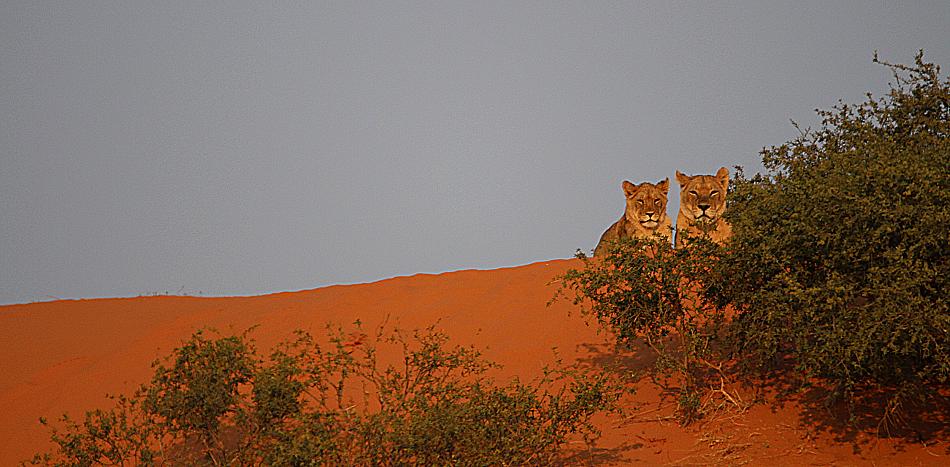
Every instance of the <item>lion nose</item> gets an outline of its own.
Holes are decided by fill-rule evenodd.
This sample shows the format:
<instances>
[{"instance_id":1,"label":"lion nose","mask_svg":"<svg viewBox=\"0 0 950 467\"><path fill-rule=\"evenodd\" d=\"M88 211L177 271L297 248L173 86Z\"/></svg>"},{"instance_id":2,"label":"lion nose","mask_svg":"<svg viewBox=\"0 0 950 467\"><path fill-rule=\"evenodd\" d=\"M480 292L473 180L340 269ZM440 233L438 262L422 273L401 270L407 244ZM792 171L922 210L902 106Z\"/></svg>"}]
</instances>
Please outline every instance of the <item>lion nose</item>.
<instances>
[{"instance_id":1,"label":"lion nose","mask_svg":"<svg viewBox=\"0 0 950 467\"><path fill-rule=\"evenodd\" d=\"M708 204L698 204L698 207L703 211L705 211L710 208L710 205Z\"/></svg>"},{"instance_id":2,"label":"lion nose","mask_svg":"<svg viewBox=\"0 0 950 467\"><path fill-rule=\"evenodd\" d=\"M649 212L645 212L645 214L649 217L653 217L654 213L655 212L651 211Z\"/></svg>"}]
</instances>

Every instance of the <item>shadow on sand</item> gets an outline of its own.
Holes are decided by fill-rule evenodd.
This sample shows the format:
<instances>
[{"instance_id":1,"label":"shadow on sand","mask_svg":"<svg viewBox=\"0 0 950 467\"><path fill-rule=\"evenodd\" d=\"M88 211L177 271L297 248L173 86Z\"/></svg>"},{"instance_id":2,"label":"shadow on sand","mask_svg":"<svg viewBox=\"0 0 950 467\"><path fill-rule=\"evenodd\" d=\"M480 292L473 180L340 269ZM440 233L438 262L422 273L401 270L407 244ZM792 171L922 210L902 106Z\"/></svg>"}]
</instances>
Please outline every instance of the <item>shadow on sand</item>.
<instances>
[{"instance_id":1,"label":"shadow on sand","mask_svg":"<svg viewBox=\"0 0 950 467\"><path fill-rule=\"evenodd\" d=\"M893 448L902 452L907 444L933 445L950 436L950 388L938 388L918 400L904 402L897 411L888 416L889 402L894 392L888 388L862 388L851 402L843 397L835 397L831 388L818 382L804 382L789 368L772 373L760 383L770 394L774 394L767 403L774 412L792 404L798 413L800 426L812 433L830 435L835 442L850 444L854 453L859 455L866 448L872 447L878 439L890 439L897 442ZM949 445L944 454L950 454Z\"/></svg>"},{"instance_id":2,"label":"shadow on sand","mask_svg":"<svg viewBox=\"0 0 950 467\"><path fill-rule=\"evenodd\" d=\"M879 438L895 441L894 450L903 451L910 444L934 445L950 437L950 387L940 388L921 401L903 403L898 414L885 418L889 399L893 392L886 389L863 389L850 406L847 400L831 398L831 389L816 382L804 383L792 364L787 364L765 376L740 378L739 383L750 392L763 395L757 403L769 407L773 413L786 409L797 416L799 428L816 435L821 434L828 435L837 443L850 444L854 454L861 454L864 449L873 447ZM630 381L640 380L648 375L656 362L657 355L640 342L631 347L603 344L580 344L578 362L584 366L595 367L611 371ZM635 449L636 445L624 445L593 456L608 463ZM676 386L658 387L662 403L676 396ZM949 446L944 454L950 455Z\"/></svg>"}]
</instances>

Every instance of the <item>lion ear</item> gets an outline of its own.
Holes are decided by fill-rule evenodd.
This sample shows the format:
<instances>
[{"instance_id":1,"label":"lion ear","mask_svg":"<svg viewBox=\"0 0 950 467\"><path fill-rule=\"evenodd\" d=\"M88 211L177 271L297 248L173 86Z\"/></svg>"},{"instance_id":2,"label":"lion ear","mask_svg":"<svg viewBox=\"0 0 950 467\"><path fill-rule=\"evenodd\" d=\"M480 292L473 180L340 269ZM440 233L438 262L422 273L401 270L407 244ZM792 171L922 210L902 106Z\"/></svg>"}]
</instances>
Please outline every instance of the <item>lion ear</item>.
<instances>
[{"instance_id":1,"label":"lion ear","mask_svg":"<svg viewBox=\"0 0 950 467\"><path fill-rule=\"evenodd\" d=\"M727 168L722 167L716 172L716 177L720 184L724 187L728 187L729 176L729 172Z\"/></svg>"},{"instance_id":2,"label":"lion ear","mask_svg":"<svg viewBox=\"0 0 950 467\"><path fill-rule=\"evenodd\" d=\"M630 196L634 194L637 190L637 186L628 181L624 180L622 183L622 189L626 196Z\"/></svg>"},{"instance_id":3,"label":"lion ear","mask_svg":"<svg viewBox=\"0 0 950 467\"><path fill-rule=\"evenodd\" d=\"M669 188L669 179L668 177L661 181L656 184L656 187L662 191L662 192L667 193Z\"/></svg>"},{"instance_id":4,"label":"lion ear","mask_svg":"<svg viewBox=\"0 0 950 467\"><path fill-rule=\"evenodd\" d=\"M686 185L689 181L691 177L688 177L690 176L684 174L677 170L676 173L676 177L677 181L681 187Z\"/></svg>"}]
</instances>

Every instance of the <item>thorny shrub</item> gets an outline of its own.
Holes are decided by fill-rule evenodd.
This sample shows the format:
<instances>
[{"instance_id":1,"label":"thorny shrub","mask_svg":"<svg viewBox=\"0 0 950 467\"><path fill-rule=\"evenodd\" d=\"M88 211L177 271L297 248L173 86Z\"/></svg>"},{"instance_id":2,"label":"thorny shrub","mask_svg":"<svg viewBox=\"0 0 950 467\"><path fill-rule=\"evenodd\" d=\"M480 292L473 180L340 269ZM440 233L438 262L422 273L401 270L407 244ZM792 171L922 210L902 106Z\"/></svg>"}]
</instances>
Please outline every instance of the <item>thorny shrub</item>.
<instances>
[{"instance_id":1,"label":"thorny shrub","mask_svg":"<svg viewBox=\"0 0 950 467\"><path fill-rule=\"evenodd\" d=\"M724 382L728 375L723 369L724 358L722 344L726 323L724 311L705 299L706 279L710 271L710 265L721 253L721 248L704 237L690 238L682 247L674 249L666 237L656 236L652 238L631 238L621 239L608 247L606 254L590 259L581 252L577 255L584 263L584 268L568 270L561 278L562 286L557 296L573 294L574 303L580 306L583 313L594 318L615 335L619 344L634 349L649 349L657 357L650 373L656 382L677 392L679 418L685 425L701 416L713 404L725 400L738 404L736 397L724 390Z\"/></svg>"},{"instance_id":2,"label":"thorny shrub","mask_svg":"<svg viewBox=\"0 0 950 467\"><path fill-rule=\"evenodd\" d=\"M329 327L327 343L322 345L307 333L299 332L294 340L279 345L266 359L260 357L247 335L212 337L202 330L155 367L155 376L131 397L118 397L114 409L90 411L80 424L64 416L61 425L52 429L55 452L35 455L31 463L45 465L153 465L162 464L247 465L548 465L560 456L564 444L578 436L590 444L600 435L590 420L596 412L615 409L623 388L607 373L558 365L545 369L542 377L527 384L517 380L497 385L487 373L498 366L484 359L476 348L449 345L449 337L431 328L411 333L380 328L374 336L365 335L357 322L353 332ZM384 363L380 361L380 346L396 346L399 362Z\"/></svg>"}]
</instances>

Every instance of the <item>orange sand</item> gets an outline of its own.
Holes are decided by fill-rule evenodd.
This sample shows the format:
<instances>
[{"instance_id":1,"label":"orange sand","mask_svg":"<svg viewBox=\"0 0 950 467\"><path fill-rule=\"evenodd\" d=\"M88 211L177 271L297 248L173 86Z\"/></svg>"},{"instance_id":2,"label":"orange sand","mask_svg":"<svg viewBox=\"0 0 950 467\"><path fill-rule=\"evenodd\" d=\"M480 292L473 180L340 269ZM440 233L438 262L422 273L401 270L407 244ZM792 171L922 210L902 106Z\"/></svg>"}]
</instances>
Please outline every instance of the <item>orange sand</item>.
<instances>
[{"instance_id":1,"label":"orange sand","mask_svg":"<svg viewBox=\"0 0 950 467\"><path fill-rule=\"evenodd\" d=\"M359 318L369 330L387 319L404 329L422 328L435 323L458 344L473 344L483 349L486 357L504 365L498 379L519 375L523 381L538 376L543 365L552 363L554 346L566 362L579 359L591 363L613 358L606 337L587 325L568 299L546 306L557 287L549 282L558 274L581 264L575 260L556 260L512 268L402 277L367 284L329 287L313 290L253 297L209 298L167 296L61 301L0 307L0 465L12 465L50 447L47 430L37 422L42 415L54 421L65 411L78 418L87 410L108 405L105 394L129 393L151 376L150 362L169 353L200 327L239 332L258 324L252 335L262 350L289 337L296 328L321 336L327 323L348 324ZM810 430L800 407L790 402L779 408L761 404L738 416L727 414L684 429L663 417L672 413L671 402L660 402L658 388L641 382L638 393L625 404L640 407L625 419L618 416L597 419L605 432L594 453L581 453L572 459L580 463L706 465L710 464L795 465L950 465L950 439L912 443L857 434L846 439L833 433ZM625 362L636 367L636 358Z\"/></svg>"}]
</instances>

